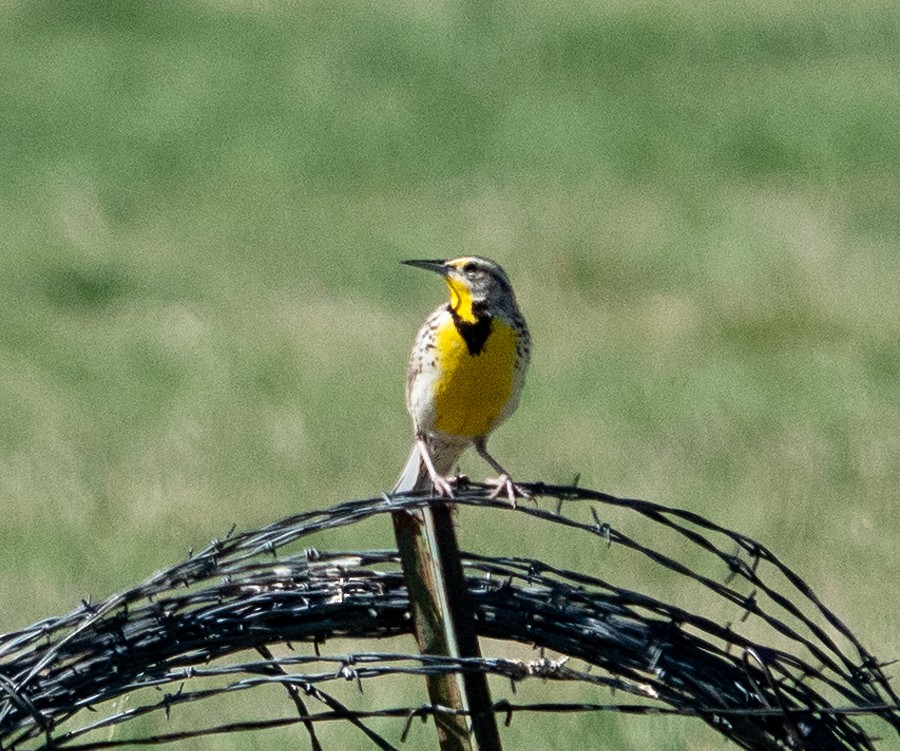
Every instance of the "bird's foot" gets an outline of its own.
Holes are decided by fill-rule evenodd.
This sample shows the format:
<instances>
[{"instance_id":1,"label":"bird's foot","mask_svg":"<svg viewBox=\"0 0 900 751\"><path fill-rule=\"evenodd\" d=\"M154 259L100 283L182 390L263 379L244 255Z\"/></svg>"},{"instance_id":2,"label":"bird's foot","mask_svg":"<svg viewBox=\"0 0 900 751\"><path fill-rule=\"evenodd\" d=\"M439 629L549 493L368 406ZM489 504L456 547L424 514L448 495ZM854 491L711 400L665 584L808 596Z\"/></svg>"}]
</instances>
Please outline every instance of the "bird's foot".
<instances>
[{"instance_id":1,"label":"bird's foot","mask_svg":"<svg viewBox=\"0 0 900 751\"><path fill-rule=\"evenodd\" d=\"M431 478L434 488L434 494L448 498L454 498L453 487L456 483L456 478L447 478L439 475L435 475Z\"/></svg>"},{"instance_id":2,"label":"bird's foot","mask_svg":"<svg viewBox=\"0 0 900 751\"><path fill-rule=\"evenodd\" d=\"M471 479L465 474L458 474L453 476L439 476L432 478L435 494L450 498L454 498L454 492L467 489Z\"/></svg>"},{"instance_id":3,"label":"bird's foot","mask_svg":"<svg viewBox=\"0 0 900 751\"><path fill-rule=\"evenodd\" d=\"M498 477L486 480L486 484L495 488L489 497L491 500L498 498L501 494L505 494L513 508L517 508L517 498L531 499L531 494L527 492L524 488L514 483L508 474L504 473Z\"/></svg>"}]
</instances>

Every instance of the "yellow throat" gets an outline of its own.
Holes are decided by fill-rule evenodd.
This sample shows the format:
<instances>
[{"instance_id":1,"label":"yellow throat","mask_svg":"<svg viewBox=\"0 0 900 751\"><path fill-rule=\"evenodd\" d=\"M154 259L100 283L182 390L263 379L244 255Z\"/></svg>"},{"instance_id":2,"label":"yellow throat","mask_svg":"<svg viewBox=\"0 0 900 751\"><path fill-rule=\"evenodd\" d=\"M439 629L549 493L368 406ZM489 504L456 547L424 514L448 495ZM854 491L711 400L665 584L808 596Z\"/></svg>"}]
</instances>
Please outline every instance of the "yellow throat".
<instances>
[{"instance_id":1,"label":"yellow throat","mask_svg":"<svg viewBox=\"0 0 900 751\"><path fill-rule=\"evenodd\" d=\"M473 310L473 299L470 290L465 285L450 277L444 277L450 292L450 307L454 314L461 320L467 323L474 323L478 320Z\"/></svg>"}]
</instances>

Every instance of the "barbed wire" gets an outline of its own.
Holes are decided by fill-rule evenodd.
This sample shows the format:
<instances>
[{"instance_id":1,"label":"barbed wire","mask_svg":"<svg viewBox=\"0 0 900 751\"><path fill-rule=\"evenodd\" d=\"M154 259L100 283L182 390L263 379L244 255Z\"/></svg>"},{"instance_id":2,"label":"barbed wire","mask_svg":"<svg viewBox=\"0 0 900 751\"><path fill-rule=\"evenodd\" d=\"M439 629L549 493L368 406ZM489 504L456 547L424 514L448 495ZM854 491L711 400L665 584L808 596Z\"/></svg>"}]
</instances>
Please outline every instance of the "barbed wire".
<instances>
[{"instance_id":1,"label":"barbed wire","mask_svg":"<svg viewBox=\"0 0 900 751\"><path fill-rule=\"evenodd\" d=\"M600 556L588 573L528 557L462 554L478 635L542 650L533 661L500 656L466 659L361 649L344 655L321 653L325 640L349 636L356 645L410 634L407 593L396 550L334 551L297 548L306 537L398 511L413 511L439 499L383 496L301 513L255 531L229 534L188 559L115 596L0 637L0 749L64 748L85 751L303 724L313 749L322 749L315 727L328 722L351 723L378 748L393 749L403 742L414 719L463 712L436 705L349 707L334 694L348 680L361 689L390 677L477 672L508 681L511 696L523 682L536 678L551 686L576 685L597 692L619 692L633 698L631 702L581 701L518 702L502 697L491 708L509 723L517 713L617 712L622 714L696 717L744 749L873 750L876 742L854 719L862 715L881 719L887 731L900 735L900 704L881 663L799 577L762 544L691 512L569 486L528 485L540 501L550 500L554 508L521 506L516 510L546 531L559 530L582 557ZM179 707L267 687L282 687L292 701L284 717L242 720L150 734L136 719L157 716L177 718ZM603 577L642 567L650 580L666 580L664 597L634 590ZM487 498L483 487L473 486L460 492L455 505L489 507L513 514L508 504ZM375 732L366 722L378 718L403 719L392 741ZM268 647L277 644L311 644L312 652L275 656ZM100 737L112 727L122 732L123 738ZM133 700L126 710L117 701L126 695Z\"/></svg>"}]
</instances>

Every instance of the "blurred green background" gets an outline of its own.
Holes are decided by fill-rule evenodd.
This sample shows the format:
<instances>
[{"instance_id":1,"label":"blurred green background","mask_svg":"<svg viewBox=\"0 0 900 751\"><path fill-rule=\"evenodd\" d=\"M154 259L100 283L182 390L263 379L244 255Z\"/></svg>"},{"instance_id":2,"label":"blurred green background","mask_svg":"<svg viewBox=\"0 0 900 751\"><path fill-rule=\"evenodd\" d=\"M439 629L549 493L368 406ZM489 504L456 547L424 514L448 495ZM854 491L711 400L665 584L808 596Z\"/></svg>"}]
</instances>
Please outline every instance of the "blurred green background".
<instances>
[{"instance_id":1,"label":"blurred green background","mask_svg":"<svg viewBox=\"0 0 900 751\"><path fill-rule=\"evenodd\" d=\"M0 628L10 630L123 589L230 529L255 527L293 512L390 489L412 441L402 397L406 356L419 323L446 294L436 278L399 265L401 259L484 253L507 267L533 332L536 353L519 412L492 440L493 451L520 479L568 482L690 508L763 541L798 570L880 658L896 658L900 524L896 496L900 465L900 8L895 2L574 2L284 2L260 0L16 1L0 7ZM610 748L718 749L723 741L688 722L589 717L566 721L567 738L613 738ZM475 524L473 512L457 517L464 547L504 546L541 557L549 544L510 524ZM516 748L554 748L555 724L517 719L506 736ZM210 740L208 748L266 748L275 736ZM389 530L366 529L370 547L388 545ZM482 478L488 469L471 457L463 468Z\"/></svg>"}]
</instances>

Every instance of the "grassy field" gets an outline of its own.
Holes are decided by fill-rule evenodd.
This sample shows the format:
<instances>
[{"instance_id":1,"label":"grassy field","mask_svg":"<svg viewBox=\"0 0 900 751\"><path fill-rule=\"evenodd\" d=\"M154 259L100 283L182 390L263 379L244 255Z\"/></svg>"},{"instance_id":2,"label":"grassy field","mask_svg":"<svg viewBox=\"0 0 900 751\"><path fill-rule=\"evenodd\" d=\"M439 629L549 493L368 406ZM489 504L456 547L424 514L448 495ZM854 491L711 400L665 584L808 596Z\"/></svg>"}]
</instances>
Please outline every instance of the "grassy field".
<instances>
[{"instance_id":1,"label":"grassy field","mask_svg":"<svg viewBox=\"0 0 900 751\"><path fill-rule=\"evenodd\" d=\"M383 2L287 4L276 0L18 1L0 6L0 554L0 630L9 630L122 589L236 526L247 529L295 511L389 489L411 445L402 384L408 346L423 316L445 296L437 279L399 265L399 260L477 253L495 257L509 270L535 338L535 358L518 415L491 441L495 454L521 478L565 482L580 474L582 485L690 508L763 541L797 569L879 657L897 658L900 566L900 127L900 8L893 2L678 3ZM602 748L713 749L722 741L686 721L579 718L568 723L564 744L549 723L514 722L510 748L571 748L574 736ZM499 531L459 515L463 546L513 545L541 558L542 543L505 527ZM241 749L284 742L275 735L239 739ZM472 459L464 467L479 478L487 469ZM237 740L218 739L203 748L227 748Z\"/></svg>"}]
</instances>

